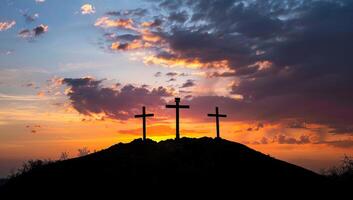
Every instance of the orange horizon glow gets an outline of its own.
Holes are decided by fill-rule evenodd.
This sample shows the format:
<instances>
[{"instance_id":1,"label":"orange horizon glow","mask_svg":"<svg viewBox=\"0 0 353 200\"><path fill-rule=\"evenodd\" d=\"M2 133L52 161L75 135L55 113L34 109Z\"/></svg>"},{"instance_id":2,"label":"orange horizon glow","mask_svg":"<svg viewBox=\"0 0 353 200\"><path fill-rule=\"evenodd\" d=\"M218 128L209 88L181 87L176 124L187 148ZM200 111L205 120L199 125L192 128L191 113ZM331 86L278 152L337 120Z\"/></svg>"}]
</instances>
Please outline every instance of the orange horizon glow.
<instances>
[{"instance_id":1,"label":"orange horizon glow","mask_svg":"<svg viewBox=\"0 0 353 200\"><path fill-rule=\"evenodd\" d=\"M18 120L27 120L20 123L30 124L27 127L23 126L18 132L27 132L27 134L17 137L11 137L11 133L2 135L2 144L0 147L0 158L5 159L34 159L38 158L43 159L58 159L61 152L68 152L70 157L77 157L77 148L88 147L91 151L104 149L110 146L121 142L126 143L142 137L141 121L137 119L132 119L125 121L119 121L106 118L103 121L100 115L88 117L78 114L74 111L66 110L59 113L44 113L35 115L31 112L15 112L9 111L13 115L14 123ZM266 124L264 128L257 131L251 132L247 131L248 128L255 125L254 123L242 122L221 121L221 137L228 140L238 142L246 145L265 154L269 154L276 158L291 162L316 171L334 164L333 160L338 162L345 154L351 155L353 150L328 146L324 144L280 144L275 141L271 141L274 137L270 137L274 130L281 130L281 124ZM181 137L191 137L195 138L206 137L215 137L215 126L213 118L206 122L196 121L187 117L187 112L184 112L181 121ZM175 138L174 120L171 116L169 120L158 121L148 120L147 133L147 137L153 140L158 141ZM302 134L311 135L309 131L300 134L287 130L286 134L298 139ZM264 137L268 137L268 144L263 144L257 143ZM313 160L306 165L304 160ZM2 111L0 115L4 116L6 112ZM31 132L32 127L37 132ZM1 128L2 133L7 129ZM328 139L333 136L326 135ZM8 131L12 129L9 126ZM38 124L38 128L34 125Z\"/></svg>"}]
</instances>

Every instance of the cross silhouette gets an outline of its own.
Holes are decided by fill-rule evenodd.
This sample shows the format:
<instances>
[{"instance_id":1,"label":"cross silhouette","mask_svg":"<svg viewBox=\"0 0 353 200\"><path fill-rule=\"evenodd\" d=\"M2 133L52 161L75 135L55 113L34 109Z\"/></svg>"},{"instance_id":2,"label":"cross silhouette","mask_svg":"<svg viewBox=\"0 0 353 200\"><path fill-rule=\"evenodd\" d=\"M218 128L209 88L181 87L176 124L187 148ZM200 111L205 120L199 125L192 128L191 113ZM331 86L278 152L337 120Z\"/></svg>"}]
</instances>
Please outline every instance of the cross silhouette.
<instances>
[{"instance_id":1,"label":"cross silhouette","mask_svg":"<svg viewBox=\"0 0 353 200\"><path fill-rule=\"evenodd\" d=\"M146 141L146 117L152 117L155 115L153 114L146 114L146 109L144 105L142 108L142 114L138 115L135 115L135 118L142 118L143 124L143 141Z\"/></svg>"},{"instance_id":2,"label":"cross silhouette","mask_svg":"<svg viewBox=\"0 0 353 200\"><path fill-rule=\"evenodd\" d=\"M176 110L176 139L177 141L180 137L179 128L179 109L188 109L191 107L188 105L182 105L178 104L180 103L180 98L175 98L175 100L176 104L174 105L166 105L166 108L175 108Z\"/></svg>"},{"instance_id":3,"label":"cross silhouette","mask_svg":"<svg viewBox=\"0 0 353 200\"><path fill-rule=\"evenodd\" d=\"M224 114L219 114L219 110L217 106L216 108L216 113L214 114L208 114L209 117L216 117L216 126L217 134L217 138L220 138L219 123L219 117L224 117L224 118L228 116Z\"/></svg>"}]
</instances>

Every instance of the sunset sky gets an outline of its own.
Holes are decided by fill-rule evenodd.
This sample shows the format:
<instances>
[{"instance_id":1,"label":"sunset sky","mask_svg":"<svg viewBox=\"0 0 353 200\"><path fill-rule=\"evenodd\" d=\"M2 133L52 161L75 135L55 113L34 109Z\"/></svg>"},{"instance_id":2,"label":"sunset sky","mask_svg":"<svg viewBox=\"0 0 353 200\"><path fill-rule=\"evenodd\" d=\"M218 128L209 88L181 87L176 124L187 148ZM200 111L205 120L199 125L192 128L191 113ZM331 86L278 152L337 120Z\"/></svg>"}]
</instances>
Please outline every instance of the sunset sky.
<instances>
[{"instance_id":1,"label":"sunset sky","mask_svg":"<svg viewBox=\"0 0 353 200\"><path fill-rule=\"evenodd\" d=\"M207 113L214 113L216 105L228 118L221 118L221 137L241 143L271 156L317 171L335 165L346 155L353 156L353 0L200 0L84 0L1 0L0 5L0 177L4 177L27 159L58 159L62 152L68 152L70 157L76 157L78 148L86 147L92 151L103 149L120 142L128 142L141 136L141 120L132 118L136 114L140 114L142 106L146 106L148 113L154 113L155 117L148 119L147 136L157 141L175 137L175 112L165 108L165 104L174 102L174 97L181 97L181 103L192 107L181 111L181 137L215 137L215 119L207 117Z\"/></svg>"}]
</instances>

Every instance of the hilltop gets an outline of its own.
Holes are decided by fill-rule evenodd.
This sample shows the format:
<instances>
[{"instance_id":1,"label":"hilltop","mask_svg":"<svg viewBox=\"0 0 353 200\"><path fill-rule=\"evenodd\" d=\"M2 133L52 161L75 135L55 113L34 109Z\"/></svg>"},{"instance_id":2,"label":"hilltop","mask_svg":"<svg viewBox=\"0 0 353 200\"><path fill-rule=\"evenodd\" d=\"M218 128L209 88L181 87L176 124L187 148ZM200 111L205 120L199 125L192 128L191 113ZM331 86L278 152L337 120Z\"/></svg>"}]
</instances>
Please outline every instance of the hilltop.
<instances>
[{"instance_id":1,"label":"hilltop","mask_svg":"<svg viewBox=\"0 0 353 200\"><path fill-rule=\"evenodd\" d=\"M2 190L8 194L15 194L19 191L35 195L45 192L56 193L63 192L78 193L84 191L88 193L128 193L128 191L149 191L153 192L166 191L181 193L186 192L195 192L199 191L217 193L238 192L244 192L248 190L261 191L275 190L303 192L314 191L314 188L327 187L328 183L325 177L300 167L271 157L256 151L238 143L220 139L203 138L197 139L183 138L178 141L172 140L157 142L150 140L143 142L140 138L128 144L120 143L98 152L86 156L52 163L38 167L8 181Z\"/></svg>"}]
</instances>

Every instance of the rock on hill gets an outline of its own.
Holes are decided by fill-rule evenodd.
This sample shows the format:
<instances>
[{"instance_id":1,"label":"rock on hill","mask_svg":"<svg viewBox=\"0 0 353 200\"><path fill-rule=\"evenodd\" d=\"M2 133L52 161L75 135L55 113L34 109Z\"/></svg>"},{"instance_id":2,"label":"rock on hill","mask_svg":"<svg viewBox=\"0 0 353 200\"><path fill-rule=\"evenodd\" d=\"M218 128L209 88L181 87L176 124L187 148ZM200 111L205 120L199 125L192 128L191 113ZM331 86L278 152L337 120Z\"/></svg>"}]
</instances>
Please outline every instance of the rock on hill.
<instances>
[{"instance_id":1,"label":"rock on hill","mask_svg":"<svg viewBox=\"0 0 353 200\"><path fill-rule=\"evenodd\" d=\"M8 181L2 190L6 194L30 194L34 195L41 194L45 191L54 194L70 192L87 194L100 193L107 194L111 193L126 194L130 191L149 191L149 193L167 192L167 191L180 194L185 193L244 193L252 190L254 195L258 191L266 191L270 193L276 193L286 191L295 193L313 191L313 188L318 188L326 186L327 182L325 178L313 172L286 162L278 160L251 149L241 144L220 139L203 138L197 139L183 138L178 141L172 140L157 142L150 140L144 142L139 139L127 144L120 143L109 148L86 156L52 163L34 169Z\"/></svg>"}]
</instances>

